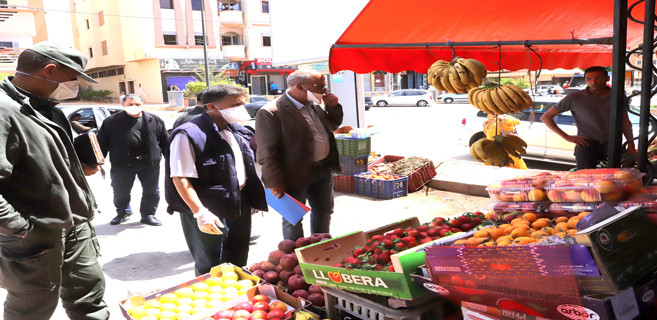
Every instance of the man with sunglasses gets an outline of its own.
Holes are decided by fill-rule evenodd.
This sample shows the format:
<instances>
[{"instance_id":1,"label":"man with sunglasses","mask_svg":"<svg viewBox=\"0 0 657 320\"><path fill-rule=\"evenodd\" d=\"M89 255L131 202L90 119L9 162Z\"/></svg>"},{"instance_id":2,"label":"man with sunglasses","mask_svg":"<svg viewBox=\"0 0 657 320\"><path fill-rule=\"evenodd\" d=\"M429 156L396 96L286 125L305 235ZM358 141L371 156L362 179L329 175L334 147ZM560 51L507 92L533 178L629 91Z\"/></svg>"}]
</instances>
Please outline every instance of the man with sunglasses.
<instances>
[{"instance_id":1,"label":"man with sunglasses","mask_svg":"<svg viewBox=\"0 0 657 320\"><path fill-rule=\"evenodd\" d=\"M286 79L289 89L282 95L259 110L256 115L256 140L258 147L257 160L262 166L262 179L266 187L270 189L271 194L279 198L286 193L304 204L307 200L312 209L310 215L310 233L329 233L330 221L334 206L332 172L340 172L339 157L333 131L339 127L343 119L343 112L337 96L326 91L325 79L320 72L312 70L297 70ZM283 218L283 234L285 239L295 240L304 236L302 222L293 225ZM325 107L319 106L323 100Z\"/></svg>"}]
</instances>

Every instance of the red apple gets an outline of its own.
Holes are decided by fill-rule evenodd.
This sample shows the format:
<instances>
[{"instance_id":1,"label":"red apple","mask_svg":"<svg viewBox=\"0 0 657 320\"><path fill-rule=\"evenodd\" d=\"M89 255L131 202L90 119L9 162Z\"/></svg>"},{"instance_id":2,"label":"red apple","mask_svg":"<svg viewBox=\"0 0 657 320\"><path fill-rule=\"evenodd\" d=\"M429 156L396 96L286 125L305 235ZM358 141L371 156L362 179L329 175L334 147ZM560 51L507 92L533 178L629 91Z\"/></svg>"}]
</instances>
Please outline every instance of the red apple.
<instances>
[{"instance_id":1,"label":"red apple","mask_svg":"<svg viewBox=\"0 0 657 320\"><path fill-rule=\"evenodd\" d=\"M256 294L251 298L251 302L255 304L257 302L264 302L268 303L270 302L270 298L267 296L263 294Z\"/></svg>"},{"instance_id":2,"label":"red apple","mask_svg":"<svg viewBox=\"0 0 657 320\"><path fill-rule=\"evenodd\" d=\"M253 311L260 310L267 312L269 311L269 303L268 303L264 301L260 301L253 304Z\"/></svg>"},{"instance_id":3,"label":"red apple","mask_svg":"<svg viewBox=\"0 0 657 320\"><path fill-rule=\"evenodd\" d=\"M244 318L248 319L250 317L251 313L252 312L242 309L238 310L236 310L234 314L232 319Z\"/></svg>"},{"instance_id":4,"label":"red apple","mask_svg":"<svg viewBox=\"0 0 657 320\"><path fill-rule=\"evenodd\" d=\"M222 310L215 313L214 317L218 319L227 318L225 319L230 319L232 318L234 314L234 310L230 309L226 309L228 310Z\"/></svg>"},{"instance_id":5,"label":"red apple","mask_svg":"<svg viewBox=\"0 0 657 320\"><path fill-rule=\"evenodd\" d=\"M268 314L266 311L262 310L255 310L251 315L251 316L250 320L263 319L267 319L268 315Z\"/></svg>"},{"instance_id":6,"label":"red apple","mask_svg":"<svg viewBox=\"0 0 657 320\"><path fill-rule=\"evenodd\" d=\"M285 312L277 309L273 309L275 310L272 310L268 313L267 318L268 320L275 319L279 318L280 319L284 318L285 314Z\"/></svg>"},{"instance_id":7,"label":"red apple","mask_svg":"<svg viewBox=\"0 0 657 320\"><path fill-rule=\"evenodd\" d=\"M269 306L270 311L269 311L270 313L275 310L279 310L280 311L284 314L287 310L288 309L286 304L280 301L273 301L275 302L271 302Z\"/></svg>"},{"instance_id":8,"label":"red apple","mask_svg":"<svg viewBox=\"0 0 657 320\"><path fill-rule=\"evenodd\" d=\"M234 308L236 311L241 310L245 310L249 312L250 314L253 310L253 304L250 302L243 302L236 304Z\"/></svg>"}]
</instances>

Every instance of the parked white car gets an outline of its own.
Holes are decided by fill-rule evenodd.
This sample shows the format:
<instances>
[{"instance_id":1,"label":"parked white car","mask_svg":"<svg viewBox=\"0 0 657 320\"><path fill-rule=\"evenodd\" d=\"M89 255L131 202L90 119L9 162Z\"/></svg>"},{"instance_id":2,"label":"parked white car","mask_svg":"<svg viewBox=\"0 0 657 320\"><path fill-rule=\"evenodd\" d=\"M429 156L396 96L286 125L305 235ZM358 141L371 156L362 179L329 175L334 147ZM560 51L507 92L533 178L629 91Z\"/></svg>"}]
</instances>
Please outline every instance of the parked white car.
<instances>
[{"instance_id":1,"label":"parked white car","mask_svg":"<svg viewBox=\"0 0 657 320\"><path fill-rule=\"evenodd\" d=\"M571 164L575 163L574 150L574 144L566 141L547 127L540 119L545 112L561 100L564 96L541 96L535 98L534 123L530 124L531 111L528 110L512 115L520 120L521 124L516 126L517 133L527 144L527 154L522 158L559 162ZM487 114L473 106L462 110L472 110L462 121L462 126L458 136L459 144L469 146L476 141L485 137L483 130L483 124L487 118ZM555 121L564 132L574 136L578 132L571 112L565 112L555 116ZM639 128L639 118L632 114L628 115L633 125L634 137L638 136Z\"/></svg>"},{"instance_id":2,"label":"parked white car","mask_svg":"<svg viewBox=\"0 0 657 320\"><path fill-rule=\"evenodd\" d=\"M468 94L450 93L446 93L448 94L443 94L438 97L438 98L442 103L446 103L448 104L456 102L468 102Z\"/></svg>"},{"instance_id":3,"label":"parked white car","mask_svg":"<svg viewBox=\"0 0 657 320\"><path fill-rule=\"evenodd\" d=\"M380 107L391 106L421 106L419 107L429 106L433 99L428 91L419 89L404 89L400 90L397 90L387 95L373 96L372 101L373 105Z\"/></svg>"}]
</instances>

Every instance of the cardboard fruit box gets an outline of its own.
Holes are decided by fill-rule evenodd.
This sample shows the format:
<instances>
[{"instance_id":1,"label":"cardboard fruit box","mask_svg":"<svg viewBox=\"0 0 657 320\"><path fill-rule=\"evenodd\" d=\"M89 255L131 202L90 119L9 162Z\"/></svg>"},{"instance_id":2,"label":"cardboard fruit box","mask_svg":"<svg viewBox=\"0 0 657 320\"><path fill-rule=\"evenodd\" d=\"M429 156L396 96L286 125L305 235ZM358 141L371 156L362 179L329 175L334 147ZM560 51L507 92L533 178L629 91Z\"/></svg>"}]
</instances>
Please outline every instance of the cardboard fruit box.
<instances>
[{"instance_id":1,"label":"cardboard fruit box","mask_svg":"<svg viewBox=\"0 0 657 320\"><path fill-rule=\"evenodd\" d=\"M423 289L413 282L410 276L425 260L425 253L421 250L436 241L446 241L450 239L457 239L463 237L467 233L459 233L430 242L392 255L391 259L395 272L381 271L374 271L333 267L351 255L354 247L365 244L368 239L375 235L380 235L397 228L416 227L420 225L419 220L414 217L365 232L361 231L354 232L295 250L306 282L312 284L352 291L406 299L414 299L424 294Z\"/></svg>"},{"instance_id":2,"label":"cardboard fruit box","mask_svg":"<svg viewBox=\"0 0 657 320\"><path fill-rule=\"evenodd\" d=\"M146 296L136 295L122 301L119 304L120 309L125 319L132 320L136 320L128 312L132 307L144 305L146 301L160 298L163 294L172 293L179 289L186 287L190 287L196 283L204 282L211 277L220 277L227 272L234 272L238 275L240 280L248 279L254 282L254 289L257 284L263 281L259 278L251 274L247 271L232 264L226 263L212 268L209 273L200 276L188 281ZM191 320L198 318L199 317L192 317Z\"/></svg>"}]
</instances>

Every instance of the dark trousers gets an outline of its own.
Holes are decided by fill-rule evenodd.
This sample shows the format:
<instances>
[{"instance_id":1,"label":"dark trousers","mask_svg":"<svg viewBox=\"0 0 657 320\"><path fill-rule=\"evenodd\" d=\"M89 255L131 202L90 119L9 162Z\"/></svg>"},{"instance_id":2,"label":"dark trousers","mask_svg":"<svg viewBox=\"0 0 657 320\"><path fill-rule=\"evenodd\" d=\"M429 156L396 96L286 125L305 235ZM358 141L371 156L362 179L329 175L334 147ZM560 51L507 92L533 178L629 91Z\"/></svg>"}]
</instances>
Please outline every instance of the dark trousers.
<instances>
[{"instance_id":1,"label":"dark trousers","mask_svg":"<svg viewBox=\"0 0 657 320\"><path fill-rule=\"evenodd\" d=\"M49 319L55 310L60 297L69 319L109 319L109 311L103 299L105 288L105 281L102 269L97 260L99 248L93 227L88 222L64 230L44 228L38 225L23 238L0 235L0 284L8 291L4 307L4 320L19 319Z\"/></svg>"},{"instance_id":2,"label":"dark trousers","mask_svg":"<svg viewBox=\"0 0 657 320\"><path fill-rule=\"evenodd\" d=\"M310 183L304 190L285 190L289 195L302 203L306 203L306 199L311 208L310 215L310 225L311 233L329 233L331 217L334 209L334 205L333 178L329 168L325 166L313 168L313 175ZM293 225L283 218L282 225L284 239L295 240L304 236L302 221Z\"/></svg>"},{"instance_id":3,"label":"dark trousers","mask_svg":"<svg viewBox=\"0 0 657 320\"><path fill-rule=\"evenodd\" d=\"M249 243L251 228L251 217L250 206L242 205L242 213L238 218L221 219L226 227L223 235L214 235L201 232L198 227L196 219L190 214L180 213L180 217L183 231L189 249L195 262L195 272L198 277L209 272L211 268L224 262L228 262L238 266L245 266L247 263L249 248Z\"/></svg>"},{"instance_id":4,"label":"dark trousers","mask_svg":"<svg viewBox=\"0 0 657 320\"><path fill-rule=\"evenodd\" d=\"M134 160L127 166L111 166L111 184L113 189L114 199L114 204L116 208L117 214L132 214L132 210L130 204L131 196L131 192L135 179L135 175L139 178L142 188L142 194L140 206L140 211L142 218L156 213L160 197L158 183L160 170L159 163L153 163L147 159L141 160Z\"/></svg>"},{"instance_id":5,"label":"dark trousers","mask_svg":"<svg viewBox=\"0 0 657 320\"><path fill-rule=\"evenodd\" d=\"M593 140L589 140L589 146L576 146L574 153L576 160L577 169L586 169L595 168L599 162L605 160L607 157L608 148L608 144Z\"/></svg>"}]
</instances>

